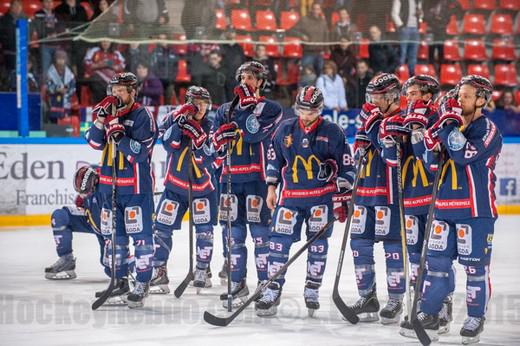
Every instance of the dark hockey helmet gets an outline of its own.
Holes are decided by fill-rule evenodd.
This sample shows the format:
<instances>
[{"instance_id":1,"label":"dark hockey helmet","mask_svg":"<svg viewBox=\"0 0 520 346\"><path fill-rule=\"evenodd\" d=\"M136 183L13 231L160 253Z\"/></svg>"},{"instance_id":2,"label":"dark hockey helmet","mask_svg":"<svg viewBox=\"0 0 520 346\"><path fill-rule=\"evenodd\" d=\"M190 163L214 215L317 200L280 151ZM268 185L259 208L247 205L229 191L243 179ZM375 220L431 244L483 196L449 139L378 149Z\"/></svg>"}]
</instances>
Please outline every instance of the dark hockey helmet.
<instances>
[{"instance_id":1,"label":"dark hockey helmet","mask_svg":"<svg viewBox=\"0 0 520 346\"><path fill-rule=\"evenodd\" d=\"M136 76L136 75L131 72L121 72L123 73L118 73L113 76L109 83L110 90L111 92L111 87L115 85L122 85L127 86L128 92L131 92L132 88L133 89L137 92L138 84L138 80Z\"/></svg>"},{"instance_id":2,"label":"dark hockey helmet","mask_svg":"<svg viewBox=\"0 0 520 346\"><path fill-rule=\"evenodd\" d=\"M379 94L380 95L385 95L387 99L392 102L396 102L399 100L401 88L400 82L397 76L393 74L387 73L381 73L372 78L372 79L367 86L366 91L366 102L372 103L371 95Z\"/></svg>"},{"instance_id":3,"label":"dark hockey helmet","mask_svg":"<svg viewBox=\"0 0 520 346\"><path fill-rule=\"evenodd\" d=\"M486 104L492 99L493 86L487 78L477 75L469 75L462 78L457 85L457 92L462 85L470 85L477 89L477 97L481 97L485 99Z\"/></svg>"},{"instance_id":4,"label":"dark hockey helmet","mask_svg":"<svg viewBox=\"0 0 520 346\"><path fill-rule=\"evenodd\" d=\"M402 91L404 95L408 88L413 85L417 85L423 94L427 93L431 93L435 99L440 90L440 85L437 79L429 75L423 75L417 75L410 78L403 84Z\"/></svg>"},{"instance_id":5,"label":"dark hockey helmet","mask_svg":"<svg viewBox=\"0 0 520 346\"><path fill-rule=\"evenodd\" d=\"M250 72L258 79L263 81L260 87L262 89L264 88L269 72L267 68L261 63L257 61L249 61L244 63L237 69L235 77L238 82L242 81L241 80L241 76L243 72Z\"/></svg>"},{"instance_id":6,"label":"dark hockey helmet","mask_svg":"<svg viewBox=\"0 0 520 346\"><path fill-rule=\"evenodd\" d=\"M191 103L195 100L198 99L206 101L211 104L211 96L208 90L203 87L197 86L190 86L187 91L185 97L185 102L187 103Z\"/></svg>"},{"instance_id":7,"label":"dark hockey helmet","mask_svg":"<svg viewBox=\"0 0 520 346\"><path fill-rule=\"evenodd\" d=\"M314 86L304 86L298 93L295 104L294 108L296 111L301 110L312 110L318 111L320 114L324 107L324 98L322 93L320 89Z\"/></svg>"},{"instance_id":8,"label":"dark hockey helmet","mask_svg":"<svg viewBox=\"0 0 520 346\"><path fill-rule=\"evenodd\" d=\"M73 182L74 189L77 193L82 194L88 195L93 193L99 181L99 176L97 170L90 166L82 166L75 172Z\"/></svg>"}]
</instances>

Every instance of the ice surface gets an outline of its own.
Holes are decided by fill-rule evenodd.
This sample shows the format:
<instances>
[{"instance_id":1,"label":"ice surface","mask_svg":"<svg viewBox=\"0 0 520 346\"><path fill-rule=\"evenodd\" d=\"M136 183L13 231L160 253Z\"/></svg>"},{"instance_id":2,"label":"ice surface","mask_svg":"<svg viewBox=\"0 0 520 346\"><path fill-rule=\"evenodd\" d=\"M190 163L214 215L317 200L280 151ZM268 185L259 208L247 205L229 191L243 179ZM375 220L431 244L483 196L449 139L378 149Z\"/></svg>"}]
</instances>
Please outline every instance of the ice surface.
<instances>
[{"instance_id":1,"label":"ice surface","mask_svg":"<svg viewBox=\"0 0 520 346\"><path fill-rule=\"evenodd\" d=\"M289 270L282 300L277 317L268 319L256 317L252 306L227 327L213 327L201 320L204 310L226 315L217 297L225 290L216 277L222 263L220 227L216 227L214 260L212 266L214 287L196 296L194 288L189 287L181 299L176 299L173 294L162 296L149 296L143 310L130 310L125 307L102 307L94 313L90 308L95 291L104 289L108 282L99 263L98 245L94 236L86 234L74 234L74 253L77 258L77 279L69 281L50 281L44 279L43 268L56 260L52 232L49 227L2 230L0 234L2 275L0 279L0 345L148 345L167 344L190 345L233 345L246 343L250 345L389 345L418 344L413 340L398 336L398 326L383 326L379 323L351 325L341 319L330 297L332 289L344 224L337 224L330 242L329 260L323 286L320 291L322 306L313 319L308 317L303 298L303 289L305 274L305 256L299 259ZM497 220L491 269L493 291L481 344L492 345L520 345L520 217L504 216ZM172 291L186 274L188 266L187 224L184 229L174 234L173 252L169 262L170 287ZM465 317L465 275L461 267L457 265L457 286L454 305L454 321L450 335L440 338L440 344L460 344L459 330ZM340 287L342 296L348 303L354 302L357 296L351 256L348 250ZM378 294L381 304L387 300L382 245L376 245ZM253 260L250 255L248 280L250 291L257 287ZM293 250L302 245L301 241L293 246ZM253 253L249 242L249 255Z\"/></svg>"}]
</instances>

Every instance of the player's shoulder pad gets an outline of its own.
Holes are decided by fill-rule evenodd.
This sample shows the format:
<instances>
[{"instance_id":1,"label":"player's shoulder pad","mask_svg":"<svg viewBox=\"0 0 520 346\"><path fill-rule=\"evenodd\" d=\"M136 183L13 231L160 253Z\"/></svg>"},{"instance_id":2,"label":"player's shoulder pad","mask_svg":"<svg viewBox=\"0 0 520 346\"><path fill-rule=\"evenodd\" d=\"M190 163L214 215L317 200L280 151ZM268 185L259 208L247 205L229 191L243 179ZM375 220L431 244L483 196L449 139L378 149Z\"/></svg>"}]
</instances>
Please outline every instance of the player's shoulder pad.
<instances>
[{"instance_id":1,"label":"player's shoulder pad","mask_svg":"<svg viewBox=\"0 0 520 346\"><path fill-rule=\"evenodd\" d=\"M284 135L292 131L292 129L296 126L298 126L297 121L298 123L298 118L296 117L292 117L294 118L284 119L280 122L273 135L273 137L275 137L280 134L280 135Z\"/></svg>"},{"instance_id":2,"label":"player's shoulder pad","mask_svg":"<svg viewBox=\"0 0 520 346\"><path fill-rule=\"evenodd\" d=\"M263 112L270 112L278 114L278 113L282 112L283 108L282 107L278 102L272 100L266 99L262 99L264 100L260 101L264 103Z\"/></svg>"}]
</instances>

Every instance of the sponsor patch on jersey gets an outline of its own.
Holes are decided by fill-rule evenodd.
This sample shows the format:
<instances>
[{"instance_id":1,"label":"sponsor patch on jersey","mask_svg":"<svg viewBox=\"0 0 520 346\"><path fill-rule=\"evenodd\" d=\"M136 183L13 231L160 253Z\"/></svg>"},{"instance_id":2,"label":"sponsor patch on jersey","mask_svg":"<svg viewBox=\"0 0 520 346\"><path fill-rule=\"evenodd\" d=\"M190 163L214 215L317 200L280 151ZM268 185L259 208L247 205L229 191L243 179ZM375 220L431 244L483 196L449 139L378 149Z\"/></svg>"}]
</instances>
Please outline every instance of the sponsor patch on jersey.
<instances>
[{"instance_id":1,"label":"sponsor patch on jersey","mask_svg":"<svg viewBox=\"0 0 520 346\"><path fill-rule=\"evenodd\" d=\"M448 148L453 151L458 151L462 149L465 145L467 141L466 137L457 129L453 129L450 133L448 137Z\"/></svg>"},{"instance_id":2,"label":"sponsor patch on jersey","mask_svg":"<svg viewBox=\"0 0 520 346\"><path fill-rule=\"evenodd\" d=\"M130 147L131 151L135 154L139 154L141 150L141 144L138 142L132 139L130 141Z\"/></svg>"},{"instance_id":3,"label":"sponsor patch on jersey","mask_svg":"<svg viewBox=\"0 0 520 346\"><path fill-rule=\"evenodd\" d=\"M138 233L143 230L142 211L141 206L133 206L125 208L125 229L128 234Z\"/></svg>"},{"instance_id":4,"label":"sponsor patch on jersey","mask_svg":"<svg viewBox=\"0 0 520 346\"><path fill-rule=\"evenodd\" d=\"M100 216L100 229L102 234L105 235L110 235L112 230L112 214L110 209L102 208Z\"/></svg>"},{"instance_id":5,"label":"sponsor patch on jersey","mask_svg":"<svg viewBox=\"0 0 520 346\"><path fill-rule=\"evenodd\" d=\"M419 224L418 219L416 216L412 215L405 215L405 221L406 239L407 245L416 245L418 241L419 233Z\"/></svg>"},{"instance_id":6,"label":"sponsor patch on jersey","mask_svg":"<svg viewBox=\"0 0 520 346\"><path fill-rule=\"evenodd\" d=\"M311 208L311 215L308 220L309 233L310 232L318 232L327 224L328 218L328 206L326 205L319 205Z\"/></svg>"},{"instance_id":7,"label":"sponsor patch on jersey","mask_svg":"<svg viewBox=\"0 0 520 346\"><path fill-rule=\"evenodd\" d=\"M433 220L432 227L430 231L430 236L428 244L428 249L435 251L443 251L447 249L448 242L449 226L446 222L435 220Z\"/></svg>"},{"instance_id":8,"label":"sponsor patch on jersey","mask_svg":"<svg viewBox=\"0 0 520 346\"><path fill-rule=\"evenodd\" d=\"M456 224L457 236L457 246L458 254L468 256L472 253L472 229L470 225L464 224Z\"/></svg>"},{"instance_id":9,"label":"sponsor patch on jersey","mask_svg":"<svg viewBox=\"0 0 520 346\"><path fill-rule=\"evenodd\" d=\"M211 219L210 212L210 204L209 199L205 198L197 198L193 200L192 210L193 208L193 223L196 224L204 224L209 223Z\"/></svg>"},{"instance_id":10,"label":"sponsor patch on jersey","mask_svg":"<svg viewBox=\"0 0 520 346\"><path fill-rule=\"evenodd\" d=\"M260 123L259 123L256 115L254 114L252 114L248 116L246 120L246 128L248 132L252 134L256 134L260 129Z\"/></svg>"},{"instance_id":11,"label":"sponsor patch on jersey","mask_svg":"<svg viewBox=\"0 0 520 346\"><path fill-rule=\"evenodd\" d=\"M246 198L246 217L248 222L257 223L261 221L260 217L262 208L264 202L262 197L257 195L248 195Z\"/></svg>"},{"instance_id":12,"label":"sponsor patch on jersey","mask_svg":"<svg viewBox=\"0 0 520 346\"><path fill-rule=\"evenodd\" d=\"M390 208L383 206L379 207L375 207L375 235L381 236L385 236L389 234L390 230L391 211Z\"/></svg>"},{"instance_id":13,"label":"sponsor patch on jersey","mask_svg":"<svg viewBox=\"0 0 520 346\"><path fill-rule=\"evenodd\" d=\"M365 206L355 205L351 223L350 228L350 232L353 234L360 234L364 233L366 224L366 216L367 212Z\"/></svg>"},{"instance_id":14,"label":"sponsor patch on jersey","mask_svg":"<svg viewBox=\"0 0 520 346\"><path fill-rule=\"evenodd\" d=\"M84 208L80 208L75 206L66 206L67 210L73 215L80 216L84 216L86 213Z\"/></svg>"},{"instance_id":15,"label":"sponsor patch on jersey","mask_svg":"<svg viewBox=\"0 0 520 346\"><path fill-rule=\"evenodd\" d=\"M164 199L161 203L158 214L157 213L156 221L162 224L170 226L173 225L177 217L179 203L168 199Z\"/></svg>"},{"instance_id":16,"label":"sponsor patch on jersey","mask_svg":"<svg viewBox=\"0 0 520 346\"><path fill-rule=\"evenodd\" d=\"M132 120L127 119L125 120L124 120L123 124L126 126L132 127L134 125L134 121Z\"/></svg>"},{"instance_id":17,"label":"sponsor patch on jersey","mask_svg":"<svg viewBox=\"0 0 520 346\"><path fill-rule=\"evenodd\" d=\"M238 203L237 196L233 194L229 195L229 198L227 197L228 195L223 193L220 197L219 212L219 216L220 220L224 221L228 221L228 214L229 216L229 221L233 222L236 221L238 214Z\"/></svg>"},{"instance_id":18,"label":"sponsor patch on jersey","mask_svg":"<svg viewBox=\"0 0 520 346\"><path fill-rule=\"evenodd\" d=\"M275 222L274 232L287 235L292 235L294 231L294 227L296 223L297 219L298 212L288 209L282 206L278 211L277 215L276 224Z\"/></svg>"}]
</instances>

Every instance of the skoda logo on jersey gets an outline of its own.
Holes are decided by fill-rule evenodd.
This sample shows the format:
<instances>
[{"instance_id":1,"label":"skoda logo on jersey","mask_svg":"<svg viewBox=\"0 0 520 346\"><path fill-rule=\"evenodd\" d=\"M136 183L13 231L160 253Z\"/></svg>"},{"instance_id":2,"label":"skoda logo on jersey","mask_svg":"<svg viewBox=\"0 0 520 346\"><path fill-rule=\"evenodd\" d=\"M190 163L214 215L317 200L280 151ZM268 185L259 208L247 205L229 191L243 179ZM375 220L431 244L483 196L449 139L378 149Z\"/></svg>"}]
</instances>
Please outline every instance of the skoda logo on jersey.
<instances>
[{"instance_id":1,"label":"skoda logo on jersey","mask_svg":"<svg viewBox=\"0 0 520 346\"><path fill-rule=\"evenodd\" d=\"M309 146L309 142L308 138L303 138L302 141L302 147L304 148L308 148Z\"/></svg>"},{"instance_id":2,"label":"skoda logo on jersey","mask_svg":"<svg viewBox=\"0 0 520 346\"><path fill-rule=\"evenodd\" d=\"M259 130L260 129L260 125L255 114L250 114L246 120L246 128L248 132L252 134L256 134Z\"/></svg>"}]
</instances>

